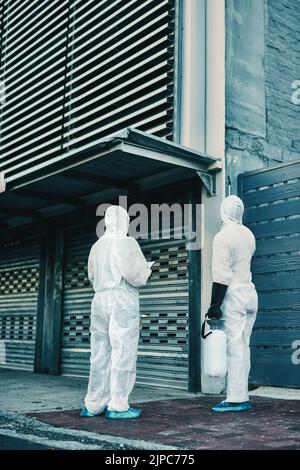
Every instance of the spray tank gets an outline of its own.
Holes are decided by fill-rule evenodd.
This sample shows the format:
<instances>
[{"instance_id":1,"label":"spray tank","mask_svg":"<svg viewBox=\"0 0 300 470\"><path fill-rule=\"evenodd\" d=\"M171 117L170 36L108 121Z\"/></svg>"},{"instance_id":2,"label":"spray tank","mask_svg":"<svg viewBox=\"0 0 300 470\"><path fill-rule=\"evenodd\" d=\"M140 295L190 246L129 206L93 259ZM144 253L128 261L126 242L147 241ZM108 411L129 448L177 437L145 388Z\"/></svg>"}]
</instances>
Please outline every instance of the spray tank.
<instances>
[{"instance_id":1,"label":"spray tank","mask_svg":"<svg viewBox=\"0 0 300 470\"><path fill-rule=\"evenodd\" d=\"M206 320L203 322L201 334L203 339L203 373L208 376L222 378L226 376L227 370L227 342L224 330L224 320ZM206 322L209 325L210 329L206 334L205 332Z\"/></svg>"}]
</instances>

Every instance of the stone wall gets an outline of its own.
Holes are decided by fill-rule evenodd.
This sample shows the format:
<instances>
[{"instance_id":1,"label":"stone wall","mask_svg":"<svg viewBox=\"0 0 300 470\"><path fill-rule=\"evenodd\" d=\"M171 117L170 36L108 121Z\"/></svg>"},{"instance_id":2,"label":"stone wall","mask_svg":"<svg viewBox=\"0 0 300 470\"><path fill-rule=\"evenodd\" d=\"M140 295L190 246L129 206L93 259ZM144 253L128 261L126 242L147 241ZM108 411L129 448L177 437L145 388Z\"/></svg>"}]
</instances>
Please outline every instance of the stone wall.
<instances>
[{"instance_id":1,"label":"stone wall","mask_svg":"<svg viewBox=\"0 0 300 470\"><path fill-rule=\"evenodd\" d=\"M295 91L292 86L300 77L300 0L226 0L226 158L227 174L231 177L233 193L237 192L237 174L287 160L300 158L300 104L292 96Z\"/></svg>"}]
</instances>

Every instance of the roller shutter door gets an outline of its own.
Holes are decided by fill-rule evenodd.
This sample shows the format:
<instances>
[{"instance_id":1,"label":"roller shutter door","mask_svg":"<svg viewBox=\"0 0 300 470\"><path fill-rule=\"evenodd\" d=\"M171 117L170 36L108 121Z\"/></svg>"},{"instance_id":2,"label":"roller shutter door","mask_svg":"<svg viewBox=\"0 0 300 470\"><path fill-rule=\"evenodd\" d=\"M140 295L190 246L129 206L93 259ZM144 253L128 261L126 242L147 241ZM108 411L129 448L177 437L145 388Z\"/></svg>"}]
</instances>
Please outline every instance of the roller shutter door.
<instances>
[{"instance_id":1,"label":"roller shutter door","mask_svg":"<svg viewBox=\"0 0 300 470\"><path fill-rule=\"evenodd\" d=\"M140 304L142 319L142 328L140 336L137 375L137 383L143 384L165 386L187 389L188 374L188 257L183 240L148 240L140 243L147 259L156 262L151 280L146 287L140 289ZM90 306L93 294L87 275L86 267L89 250L95 239L95 235L88 236L84 233L75 235L66 235L65 242L65 267L64 271L63 318L62 348L61 355L61 370L62 374L74 376L88 376L90 351L89 344Z\"/></svg>"},{"instance_id":2,"label":"roller shutter door","mask_svg":"<svg viewBox=\"0 0 300 470\"><path fill-rule=\"evenodd\" d=\"M63 292L63 315L62 338L61 363L61 373L66 375L77 376L87 376L89 372L89 343L90 307L93 295L93 292L87 276L87 259L91 245L96 241L94 232L89 238L85 232L81 235L74 235L66 233L65 238L65 252L64 269Z\"/></svg>"},{"instance_id":3,"label":"roller shutter door","mask_svg":"<svg viewBox=\"0 0 300 470\"><path fill-rule=\"evenodd\" d=\"M36 323L39 262L39 247L38 243L30 244L15 243L10 246L2 246L0 250L1 254L0 259L0 365L4 367L33 370Z\"/></svg>"}]
</instances>

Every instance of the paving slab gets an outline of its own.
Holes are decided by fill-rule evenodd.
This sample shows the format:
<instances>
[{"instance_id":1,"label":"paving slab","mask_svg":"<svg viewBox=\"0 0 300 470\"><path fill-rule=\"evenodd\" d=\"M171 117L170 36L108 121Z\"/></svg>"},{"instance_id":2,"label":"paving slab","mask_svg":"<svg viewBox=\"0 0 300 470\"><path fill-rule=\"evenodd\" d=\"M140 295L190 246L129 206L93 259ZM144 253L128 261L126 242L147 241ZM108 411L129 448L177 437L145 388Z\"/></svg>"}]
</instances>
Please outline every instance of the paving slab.
<instances>
[{"instance_id":1,"label":"paving slab","mask_svg":"<svg viewBox=\"0 0 300 470\"><path fill-rule=\"evenodd\" d=\"M164 400L137 404L143 411L141 418L134 420L108 420L101 416L94 418L83 418L79 417L80 409L60 411L29 413L29 415L49 424L64 428L83 430L95 433L154 442L158 444L171 445L180 448L194 450L198 449L241 450L300 449L300 400L287 400L253 397L254 410L248 412L234 413L213 413L210 408L216 401L216 397L199 397L196 398Z\"/></svg>"}]
</instances>

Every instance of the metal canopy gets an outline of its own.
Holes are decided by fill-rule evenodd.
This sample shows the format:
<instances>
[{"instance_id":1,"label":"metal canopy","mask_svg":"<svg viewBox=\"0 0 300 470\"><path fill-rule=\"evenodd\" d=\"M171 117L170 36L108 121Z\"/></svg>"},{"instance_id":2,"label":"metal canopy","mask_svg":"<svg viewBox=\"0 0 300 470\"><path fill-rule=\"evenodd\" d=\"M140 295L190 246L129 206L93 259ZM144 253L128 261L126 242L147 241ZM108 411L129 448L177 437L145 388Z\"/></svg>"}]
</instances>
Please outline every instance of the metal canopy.
<instances>
[{"instance_id":1,"label":"metal canopy","mask_svg":"<svg viewBox=\"0 0 300 470\"><path fill-rule=\"evenodd\" d=\"M0 224L5 224L9 226L17 226L28 223L32 220L44 219L54 215L113 199L119 194L134 194L138 196L139 192L145 191L160 187L198 175L207 189L210 195L214 194L214 176L219 163L218 159L202 154L190 149L132 128L129 128L100 140L82 151L73 150L45 164L25 170L22 174L17 177L12 176L6 179L6 192L0 194Z\"/></svg>"}]
</instances>

